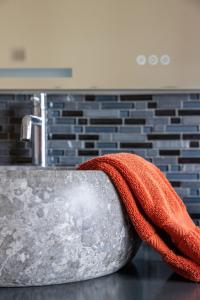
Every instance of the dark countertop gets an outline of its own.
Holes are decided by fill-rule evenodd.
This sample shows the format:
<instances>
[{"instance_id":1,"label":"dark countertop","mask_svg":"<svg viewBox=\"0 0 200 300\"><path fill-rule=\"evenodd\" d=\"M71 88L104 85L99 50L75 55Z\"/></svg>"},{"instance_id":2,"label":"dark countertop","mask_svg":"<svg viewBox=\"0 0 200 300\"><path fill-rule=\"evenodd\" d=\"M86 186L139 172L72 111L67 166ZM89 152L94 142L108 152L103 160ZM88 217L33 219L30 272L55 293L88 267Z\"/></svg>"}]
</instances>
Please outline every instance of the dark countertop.
<instances>
[{"instance_id":1,"label":"dark countertop","mask_svg":"<svg viewBox=\"0 0 200 300\"><path fill-rule=\"evenodd\" d=\"M123 300L127 299L138 300L200 300L200 284L190 282L183 279L172 271L160 258L153 250L143 246L133 260L121 270L114 274L99 278L75 283L71 283L60 285L37 287L13 288L0 288L0 300L83 300Z\"/></svg>"}]
</instances>

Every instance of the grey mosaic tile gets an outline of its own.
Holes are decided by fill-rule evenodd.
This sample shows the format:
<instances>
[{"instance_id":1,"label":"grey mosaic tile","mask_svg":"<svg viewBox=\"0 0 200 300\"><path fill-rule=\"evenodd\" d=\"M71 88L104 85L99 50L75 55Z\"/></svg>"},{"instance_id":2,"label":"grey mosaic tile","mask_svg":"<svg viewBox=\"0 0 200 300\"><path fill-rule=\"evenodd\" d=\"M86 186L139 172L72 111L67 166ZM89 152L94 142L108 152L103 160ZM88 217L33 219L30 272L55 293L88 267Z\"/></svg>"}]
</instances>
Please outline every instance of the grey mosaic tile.
<instances>
[{"instance_id":1,"label":"grey mosaic tile","mask_svg":"<svg viewBox=\"0 0 200 300\"><path fill-rule=\"evenodd\" d=\"M146 140L146 136L141 134L131 133L127 134L129 133L124 134L126 133L113 133L112 136L112 140L117 142L119 141L123 142L121 141L132 142L145 142Z\"/></svg>"},{"instance_id":2,"label":"grey mosaic tile","mask_svg":"<svg viewBox=\"0 0 200 300\"><path fill-rule=\"evenodd\" d=\"M138 154L157 165L170 179L172 184L180 196L184 196L190 211L200 210L200 205L198 204L200 185L200 95L194 92L193 94L131 95L126 94L120 95L104 95L60 94L48 95L48 161L49 165L60 165L73 168L80 163L95 156L111 153L126 152ZM0 164L31 164L31 143L23 143L19 141L20 125L23 115L30 114L32 105L29 99L31 95L27 94L0 94Z\"/></svg>"}]
</instances>

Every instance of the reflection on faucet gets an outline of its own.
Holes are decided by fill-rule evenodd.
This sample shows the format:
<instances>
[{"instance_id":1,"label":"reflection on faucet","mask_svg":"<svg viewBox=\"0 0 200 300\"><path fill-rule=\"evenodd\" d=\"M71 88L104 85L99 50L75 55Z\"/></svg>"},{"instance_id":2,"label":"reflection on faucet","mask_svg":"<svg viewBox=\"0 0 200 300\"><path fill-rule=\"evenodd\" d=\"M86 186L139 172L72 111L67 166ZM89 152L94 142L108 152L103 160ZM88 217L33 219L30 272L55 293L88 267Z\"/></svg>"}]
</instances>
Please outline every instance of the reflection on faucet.
<instances>
[{"instance_id":1,"label":"reflection on faucet","mask_svg":"<svg viewBox=\"0 0 200 300\"><path fill-rule=\"evenodd\" d=\"M142 288L141 283L138 277L139 276L133 264L130 265L128 270L123 270L111 275L85 281L58 285L38 287L6 288L0 288L0 299L15 300L20 300L24 299L29 300L59 300L92 300L96 299L123 300L132 299L137 300L142 299ZM131 292L130 289L127 285L131 285Z\"/></svg>"},{"instance_id":2,"label":"reflection on faucet","mask_svg":"<svg viewBox=\"0 0 200 300\"><path fill-rule=\"evenodd\" d=\"M27 115L22 118L21 134L21 138L19 138L23 141L29 141L31 140L32 126L35 125L42 125L42 121L41 117L39 117L31 115Z\"/></svg>"},{"instance_id":3,"label":"reflection on faucet","mask_svg":"<svg viewBox=\"0 0 200 300\"><path fill-rule=\"evenodd\" d=\"M22 120L21 131L21 140L24 141L31 141L32 137L32 126L33 128L33 164L36 165L40 165L43 167L47 166L46 165L46 96L43 92L42 94L41 92L40 97L34 96L30 99L33 101L34 108L33 111L33 115L28 115L24 116Z\"/></svg>"}]
</instances>

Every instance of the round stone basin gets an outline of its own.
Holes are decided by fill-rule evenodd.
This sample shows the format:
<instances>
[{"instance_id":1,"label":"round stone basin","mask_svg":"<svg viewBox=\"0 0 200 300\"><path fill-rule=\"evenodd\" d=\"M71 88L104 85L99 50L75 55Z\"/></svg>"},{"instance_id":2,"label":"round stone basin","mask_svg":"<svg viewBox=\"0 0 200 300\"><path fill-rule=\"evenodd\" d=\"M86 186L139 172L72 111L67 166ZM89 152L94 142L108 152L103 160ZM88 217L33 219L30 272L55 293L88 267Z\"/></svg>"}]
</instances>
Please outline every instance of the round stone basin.
<instances>
[{"instance_id":1,"label":"round stone basin","mask_svg":"<svg viewBox=\"0 0 200 300\"><path fill-rule=\"evenodd\" d=\"M108 176L100 171L85 171L67 170L63 168L47 168L0 166L0 286L28 286L58 284L89 279L109 274L118 270L128 262L135 254L140 244L140 240L126 214L116 191Z\"/></svg>"}]
</instances>

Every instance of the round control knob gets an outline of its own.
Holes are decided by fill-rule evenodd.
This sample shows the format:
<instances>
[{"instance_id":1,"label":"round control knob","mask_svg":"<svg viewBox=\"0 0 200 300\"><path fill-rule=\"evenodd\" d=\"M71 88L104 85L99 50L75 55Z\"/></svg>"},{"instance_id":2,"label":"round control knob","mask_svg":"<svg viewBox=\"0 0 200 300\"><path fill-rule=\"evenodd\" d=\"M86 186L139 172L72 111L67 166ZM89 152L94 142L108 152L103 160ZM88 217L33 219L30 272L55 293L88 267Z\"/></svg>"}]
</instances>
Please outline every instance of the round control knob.
<instances>
[{"instance_id":1,"label":"round control knob","mask_svg":"<svg viewBox=\"0 0 200 300\"><path fill-rule=\"evenodd\" d=\"M155 55L150 55L148 58L148 62L150 65L154 65L158 64L159 60L157 56Z\"/></svg>"},{"instance_id":2,"label":"round control knob","mask_svg":"<svg viewBox=\"0 0 200 300\"><path fill-rule=\"evenodd\" d=\"M170 63L170 56L166 54L164 55L162 55L160 59L160 63L163 65L169 65Z\"/></svg>"},{"instance_id":3,"label":"round control knob","mask_svg":"<svg viewBox=\"0 0 200 300\"><path fill-rule=\"evenodd\" d=\"M145 65L146 63L146 56L144 55L139 55L136 57L136 61L138 65Z\"/></svg>"}]
</instances>

